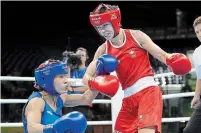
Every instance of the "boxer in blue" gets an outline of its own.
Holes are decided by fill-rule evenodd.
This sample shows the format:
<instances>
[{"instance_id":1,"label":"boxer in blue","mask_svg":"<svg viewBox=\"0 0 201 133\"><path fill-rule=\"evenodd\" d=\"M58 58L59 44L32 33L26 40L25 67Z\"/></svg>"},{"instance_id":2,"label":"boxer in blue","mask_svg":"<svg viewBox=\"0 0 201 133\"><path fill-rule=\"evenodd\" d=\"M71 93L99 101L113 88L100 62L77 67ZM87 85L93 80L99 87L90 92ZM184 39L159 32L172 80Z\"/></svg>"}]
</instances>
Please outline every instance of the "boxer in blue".
<instances>
[{"instance_id":1,"label":"boxer in blue","mask_svg":"<svg viewBox=\"0 0 201 133\"><path fill-rule=\"evenodd\" d=\"M71 107L81 105L88 105L92 103L93 99L97 96L98 92L93 90L89 89L83 94L69 95L67 94L68 88L67 90L68 84L66 76L67 76L66 64L61 62L62 61L54 60L50 59L41 64L35 71L35 78L37 87L40 91L34 92L29 96L28 101L25 105L22 112L22 117L24 129L24 133L79 133L83 133L86 129L87 125L87 121L85 117L82 113L75 111L62 116L62 106Z\"/></svg>"},{"instance_id":2,"label":"boxer in blue","mask_svg":"<svg viewBox=\"0 0 201 133\"><path fill-rule=\"evenodd\" d=\"M93 78L90 78L89 83L90 88L83 94L78 94L70 95L67 93L69 84L67 80L67 68L66 63L56 60L50 59L41 64L35 71L36 88L40 90L39 92L34 92L29 96L28 100L23 109L22 113L22 117L24 129L24 133L84 133L87 126L87 122L85 117L82 113L75 111L67 114L63 116L61 111L63 106L70 107L81 105L88 105L92 103L93 99L97 96L98 92L100 92L111 97L115 95L119 87L119 82L116 76L110 75L102 75L102 73L109 73L115 70L118 62L115 58L108 55L105 55L99 58L101 64L97 66L97 77ZM104 65L110 63L110 65ZM104 64L101 63L105 62Z\"/></svg>"}]
</instances>

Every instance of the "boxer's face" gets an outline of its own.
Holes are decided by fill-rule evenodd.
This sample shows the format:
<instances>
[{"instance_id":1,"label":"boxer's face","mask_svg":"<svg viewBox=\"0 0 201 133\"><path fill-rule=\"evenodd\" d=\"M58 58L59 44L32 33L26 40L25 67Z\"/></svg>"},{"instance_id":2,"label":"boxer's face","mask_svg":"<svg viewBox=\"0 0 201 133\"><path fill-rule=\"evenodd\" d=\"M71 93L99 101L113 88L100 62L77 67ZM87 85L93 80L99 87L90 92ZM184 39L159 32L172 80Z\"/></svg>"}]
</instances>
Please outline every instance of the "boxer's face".
<instances>
[{"instance_id":1,"label":"boxer's face","mask_svg":"<svg viewBox=\"0 0 201 133\"><path fill-rule=\"evenodd\" d=\"M194 27L194 28L196 35L200 42L201 42L201 24L199 24Z\"/></svg>"},{"instance_id":2,"label":"boxer's face","mask_svg":"<svg viewBox=\"0 0 201 133\"><path fill-rule=\"evenodd\" d=\"M101 36L102 36L107 40L112 40L114 36L115 32L114 33L114 29L111 23L109 22L107 22L99 26L96 26L96 28Z\"/></svg>"},{"instance_id":3,"label":"boxer's face","mask_svg":"<svg viewBox=\"0 0 201 133\"><path fill-rule=\"evenodd\" d=\"M85 52L81 50L77 50L76 53L76 54L81 56L81 59L83 65L86 61L86 52Z\"/></svg>"},{"instance_id":4,"label":"boxer's face","mask_svg":"<svg viewBox=\"0 0 201 133\"><path fill-rule=\"evenodd\" d=\"M67 90L68 84L67 79L67 75L64 74L61 74L57 75L54 79L54 86L56 90L59 94L67 93L68 89Z\"/></svg>"}]
</instances>

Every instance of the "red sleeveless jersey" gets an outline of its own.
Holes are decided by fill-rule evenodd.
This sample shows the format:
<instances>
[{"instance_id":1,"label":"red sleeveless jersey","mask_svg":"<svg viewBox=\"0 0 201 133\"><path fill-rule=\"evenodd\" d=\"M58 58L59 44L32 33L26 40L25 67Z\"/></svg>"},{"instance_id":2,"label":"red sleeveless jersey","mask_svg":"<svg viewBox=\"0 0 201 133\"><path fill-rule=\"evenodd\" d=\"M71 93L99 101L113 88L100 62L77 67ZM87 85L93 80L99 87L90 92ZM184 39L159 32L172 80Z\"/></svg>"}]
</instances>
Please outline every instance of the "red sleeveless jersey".
<instances>
[{"instance_id":1,"label":"red sleeveless jersey","mask_svg":"<svg viewBox=\"0 0 201 133\"><path fill-rule=\"evenodd\" d=\"M120 62L116 70L117 75L121 83L122 87L123 90L132 85L138 80L141 78L148 76L153 76L152 68L149 60L149 56L147 51L143 49L131 33L131 31L129 30L123 30L123 33L125 37L124 39L124 43L121 46L117 47L113 45L112 44L110 41L106 41L106 53L111 55L117 58L119 61Z\"/></svg>"}]
</instances>

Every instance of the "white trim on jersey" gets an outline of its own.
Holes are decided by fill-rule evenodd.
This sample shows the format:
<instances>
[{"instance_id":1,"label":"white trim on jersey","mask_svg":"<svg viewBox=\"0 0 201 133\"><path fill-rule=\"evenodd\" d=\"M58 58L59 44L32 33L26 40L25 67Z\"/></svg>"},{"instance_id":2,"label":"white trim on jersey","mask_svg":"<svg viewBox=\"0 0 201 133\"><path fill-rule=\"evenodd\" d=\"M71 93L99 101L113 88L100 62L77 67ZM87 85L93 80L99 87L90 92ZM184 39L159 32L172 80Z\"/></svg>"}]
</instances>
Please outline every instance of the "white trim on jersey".
<instances>
[{"instance_id":1,"label":"white trim on jersey","mask_svg":"<svg viewBox=\"0 0 201 133\"><path fill-rule=\"evenodd\" d=\"M123 47L126 42L127 39L124 29L123 30L122 28L123 32L125 38L123 43L121 44L123 45L117 46L113 45L111 41L109 40L110 43L112 47L116 48L120 48Z\"/></svg>"}]
</instances>

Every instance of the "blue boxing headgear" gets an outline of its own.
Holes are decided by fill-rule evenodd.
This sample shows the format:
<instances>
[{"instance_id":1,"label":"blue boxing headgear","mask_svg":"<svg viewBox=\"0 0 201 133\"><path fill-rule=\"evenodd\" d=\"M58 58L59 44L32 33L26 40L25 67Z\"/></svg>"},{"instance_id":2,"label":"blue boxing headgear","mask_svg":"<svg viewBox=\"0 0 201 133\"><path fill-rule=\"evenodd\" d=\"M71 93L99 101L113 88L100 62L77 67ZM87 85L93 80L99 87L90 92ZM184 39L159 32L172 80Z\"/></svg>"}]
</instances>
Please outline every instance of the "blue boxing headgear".
<instances>
[{"instance_id":1,"label":"blue boxing headgear","mask_svg":"<svg viewBox=\"0 0 201 133\"><path fill-rule=\"evenodd\" d=\"M37 83L40 87L42 89L52 95L59 95L59 93L57 93L54 87L54 79L56 75L61 74L67 74L67 67L66 63L63 63L63 62L56 60L50 59L40 65L36 70L35 68L35 79Z\"/></svg>"}]
</instances>

